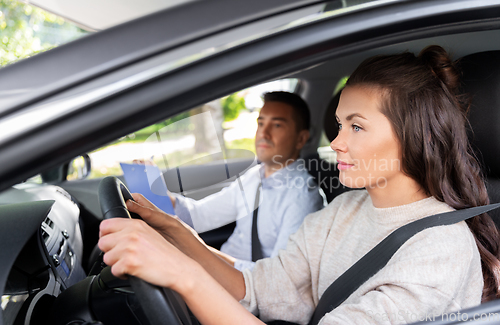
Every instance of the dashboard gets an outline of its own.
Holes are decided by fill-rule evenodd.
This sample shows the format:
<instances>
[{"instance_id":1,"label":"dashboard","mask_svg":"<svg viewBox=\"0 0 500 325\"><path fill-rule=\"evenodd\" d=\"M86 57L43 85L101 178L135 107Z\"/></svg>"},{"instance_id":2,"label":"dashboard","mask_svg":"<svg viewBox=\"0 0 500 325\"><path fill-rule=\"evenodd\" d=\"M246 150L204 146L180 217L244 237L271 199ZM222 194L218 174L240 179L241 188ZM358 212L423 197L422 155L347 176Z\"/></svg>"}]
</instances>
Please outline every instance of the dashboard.
<instances>
[{"instance_id":1,"label":"dashboard","mask_svg":"<svg viewBox=\"0 0 500 325\"><path fill-rule=\"evenodd\" d=\"M0 207L18 203L18 207L25 205L29 212L30 202L47 202L48 211L43 212L37 221L30 219L26 213L18 213L15 222L10 224L11 234L15 237L22 236L16 234L16 230L31 227L37 228L23 246L9 269L2 298L2 319L4 325L19 324L30 324L42 322L56 297L66 289L86 278L85 272L82 266L83 242L79 221L80 217L80 210L77 202L64 190L58 186L22 183L0 193ZM0 214L0 227L7 227L6 223L9 216ZM3 251L15 250L15 247L4 247Z\"/></svg>"}]
</instances>

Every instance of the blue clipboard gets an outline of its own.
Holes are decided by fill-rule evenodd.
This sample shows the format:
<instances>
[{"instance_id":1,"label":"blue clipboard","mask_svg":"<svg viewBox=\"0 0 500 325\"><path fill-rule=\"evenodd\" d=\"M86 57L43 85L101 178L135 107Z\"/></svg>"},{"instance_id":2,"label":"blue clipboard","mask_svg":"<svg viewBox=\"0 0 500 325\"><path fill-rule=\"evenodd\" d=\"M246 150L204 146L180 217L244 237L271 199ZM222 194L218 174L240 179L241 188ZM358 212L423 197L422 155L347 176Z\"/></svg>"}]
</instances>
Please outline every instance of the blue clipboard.
<instances>
[{"instance_id":1,"label":"blue clipboard","mask_svg":"<svg viewBox=\"0 0 500 325\"><path fill-rule=\"evenodd\" d=\"M174 215L175 213L170 199L167 193L167 187L164 181L162 182L155 182L155 193L152 193L151 184L160 177L164 178L158 166L152 165L119 163L123 171L126 184L131 193L140 193L156 206L165 212Z\"/></svg>"}]
</instances>

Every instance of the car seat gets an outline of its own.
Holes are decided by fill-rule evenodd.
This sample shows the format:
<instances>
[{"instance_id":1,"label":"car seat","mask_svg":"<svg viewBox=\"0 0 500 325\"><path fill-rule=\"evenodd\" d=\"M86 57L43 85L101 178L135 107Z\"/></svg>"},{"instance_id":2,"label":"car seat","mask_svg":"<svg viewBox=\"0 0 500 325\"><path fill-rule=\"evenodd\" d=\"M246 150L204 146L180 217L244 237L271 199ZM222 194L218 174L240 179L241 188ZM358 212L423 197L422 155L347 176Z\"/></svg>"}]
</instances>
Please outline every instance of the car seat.
<instances>
[{"instance_id":1,"label":"car seat","mask_svg":"<svg viewBox=\"0 0 500 325\"><path fill-rule=\"evenodd\" d=\"M459 60L459 66L463 73L462 80L462 86L463 90L469 97L470 103L469 120L470 124L469 133L469 139L484 172L489 198L492 203L500 202L500 51L490 51L468 55ZM496 209L489 213L496 225L500 228L500 210Z\"/></svg>"}]
</instances>

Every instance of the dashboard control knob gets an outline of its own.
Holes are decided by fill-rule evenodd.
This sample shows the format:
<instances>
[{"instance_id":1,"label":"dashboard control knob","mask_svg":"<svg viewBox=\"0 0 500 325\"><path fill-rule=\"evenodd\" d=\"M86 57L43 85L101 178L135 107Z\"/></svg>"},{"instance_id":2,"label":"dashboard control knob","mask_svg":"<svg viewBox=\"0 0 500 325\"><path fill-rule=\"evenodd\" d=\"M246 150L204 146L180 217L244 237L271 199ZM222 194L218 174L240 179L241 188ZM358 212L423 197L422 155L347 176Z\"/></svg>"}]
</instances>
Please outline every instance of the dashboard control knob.
<instances>
[{"instance_id":1,"label":"dashboard control knob","mask_svg":"<svg viewBox=\"0 0 500 325\"><path fill-rule=\"evenodd\" d=\"M56 267L60 265L60 263L59 256L56 254L55 253L52 257L52 259Z\"/></svg>"}]
</instances>

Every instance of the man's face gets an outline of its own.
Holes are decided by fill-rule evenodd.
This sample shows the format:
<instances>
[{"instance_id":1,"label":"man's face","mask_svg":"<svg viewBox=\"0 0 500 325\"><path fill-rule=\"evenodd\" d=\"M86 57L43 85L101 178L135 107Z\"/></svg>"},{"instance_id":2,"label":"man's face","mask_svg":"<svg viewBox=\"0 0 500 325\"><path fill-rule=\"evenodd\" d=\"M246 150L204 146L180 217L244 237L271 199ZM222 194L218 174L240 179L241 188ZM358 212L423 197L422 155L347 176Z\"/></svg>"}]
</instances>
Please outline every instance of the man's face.
<instances>
[{"instance_id":1,"label":"man's face","mask_svg":"<svg viewBox=\"0 0 500 325\"><path fill-rule=\"evenodd\" d=\"M290 105L279 102L266 102L260 112L258 119L258 126L255 143L257 156L260 161L268 165L274 165L278 169L284 166L289 159L297 159L301 149L307 140L309 134L307 130L297 131L296 124L294 118L294 110Z\"/></svg>"}]
</instances>

